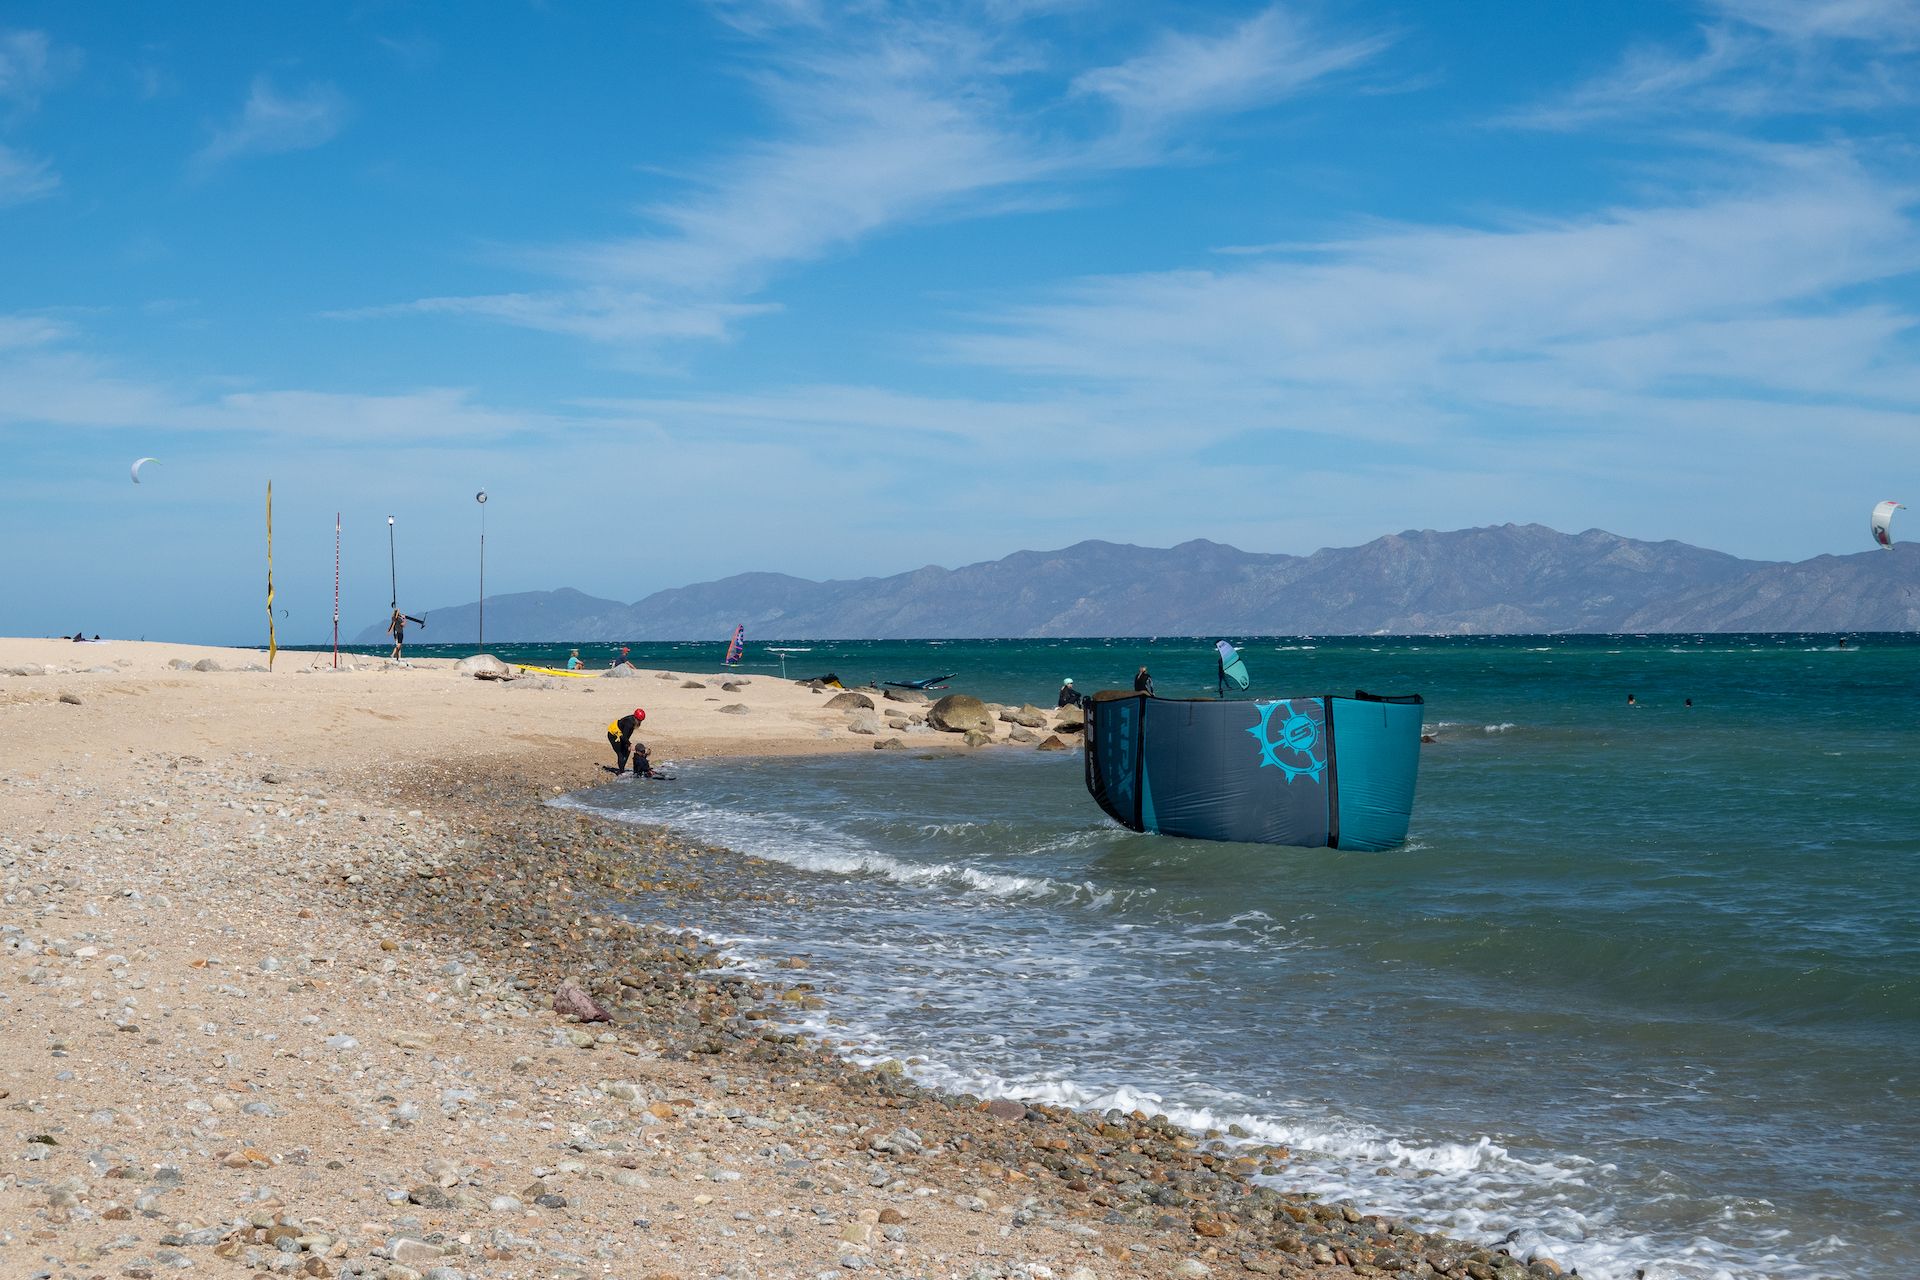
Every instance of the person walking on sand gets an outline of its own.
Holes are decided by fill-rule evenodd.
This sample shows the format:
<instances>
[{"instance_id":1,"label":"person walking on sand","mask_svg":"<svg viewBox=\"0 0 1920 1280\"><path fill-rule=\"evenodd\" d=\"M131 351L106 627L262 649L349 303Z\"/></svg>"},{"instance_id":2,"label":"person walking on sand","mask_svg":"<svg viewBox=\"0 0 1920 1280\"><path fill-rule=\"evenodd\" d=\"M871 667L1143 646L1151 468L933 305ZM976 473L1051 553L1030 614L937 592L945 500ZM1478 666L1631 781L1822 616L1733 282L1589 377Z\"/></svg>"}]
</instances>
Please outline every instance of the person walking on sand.
<instances>
[{"instance_id":1,"label":"person walking on sand","mask_svg":"<svg viewBox=\"0 0 1920 1280\"><path fill-rule=\"evenodd\" d=\"M410 621L422 627L425 625L424 620L407 615L395 608L386 631L394 637L394 644L389 658L394 661L402 661L406 623Z\"/></svg>"},{"instance_id":2,"label":"person walking on sand","mask_svg":"<svg viewBox=\"0 0 1920 1280\"><path fill-rule=\"evenodd\" d=\"M1144 693L1150 696L1153 694L1153 686L1151 676L1148 668L1142 664L1138 670L1133 685L1135 692Z\"/></svg>"},{"instance_id":3,"label":"person walking on sand","mask_svg":"<svg viewBox=\"0 0 1920 1280\"><path fill-rule=\"evenodd\" d=\"M625 772L630 753L637 756L635 770L637 774L648 759L645 747L634 741L634 735L646 716L644 709L636 708L631 715L620 717L607 725L607 735L616 759L615 775Z\"/></svg>"}]
</instances>

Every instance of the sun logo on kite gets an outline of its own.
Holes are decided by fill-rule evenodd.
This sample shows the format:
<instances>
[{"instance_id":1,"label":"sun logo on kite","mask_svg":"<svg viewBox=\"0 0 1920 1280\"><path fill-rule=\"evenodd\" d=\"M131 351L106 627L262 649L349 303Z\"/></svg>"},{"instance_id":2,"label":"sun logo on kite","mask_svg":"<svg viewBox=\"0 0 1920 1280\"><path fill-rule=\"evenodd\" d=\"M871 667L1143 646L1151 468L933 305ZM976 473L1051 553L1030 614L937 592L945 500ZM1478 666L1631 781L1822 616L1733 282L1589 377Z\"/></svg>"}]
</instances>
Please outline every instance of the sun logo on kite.
<instances>
[{"instance_id":1,"label":"sun logo on kite","mask_svg":"<svg viewBox=\"0 0 1920 1280\"><path fill-rule=\"evenodd\" d=\"M1261 767L1272 766L1283 770L1289 783L1303 773L1318 783L1326 761L1316 753L1322 742L1322 731L1311 718L1293 708L1290 699L1257 704L1260 721L1246 731L1261 743ZM1280 723L1276 726L1272 723L1277 717Z\"/></svg>"}]
</instances>

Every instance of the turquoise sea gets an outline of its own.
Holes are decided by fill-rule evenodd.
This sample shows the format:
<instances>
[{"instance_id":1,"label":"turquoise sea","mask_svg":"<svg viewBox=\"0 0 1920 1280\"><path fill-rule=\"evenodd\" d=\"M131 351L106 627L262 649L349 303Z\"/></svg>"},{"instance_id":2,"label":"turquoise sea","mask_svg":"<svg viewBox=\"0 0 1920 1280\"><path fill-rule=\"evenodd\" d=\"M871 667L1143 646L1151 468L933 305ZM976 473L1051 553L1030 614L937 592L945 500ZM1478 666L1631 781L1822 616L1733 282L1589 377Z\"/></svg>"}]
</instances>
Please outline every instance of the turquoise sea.
<instances>
[{"instance_id":1,"label":"turquoise sea","mask_svg":"<svg viewBox=\"0 0 1920 1280\"><path fill-rule=\"evenodd\" d=\"M676 783L595 785L563 801L638 822L662 822L772 863L715 867L779 898L676 906L675 919L728 939L752 963L804 953L832 1000L816 1025L863 1055L909 1057L923 1078L970 1091L1151 1110L1289 1145L1295 1158L1280 1182L1491 1241L1509 1237L1591 1277L1908 1277L1920 1271L1920 682L1920 642L1893 636L1717 636L1242 639L1257 694L1422 692L1436 743L1426 747L1409 844L1386 854L1208 844L1132 834L1107 821L1084 792L1079 756L1000 751L926 760L907 753L679 765ZM953 688L997 700L1050 702L1064 675L1086 690L1126 685L1145 662L1163 696L1210 694L1215 666L1208 640L792 642L790 677L836 672L848 683L954 673ZM722 645L634 645L637 665L716 671ZM568 646L499 646L506 659L556 663ZM780 655L751 641L746 673L778 678Z\"/></svg>"}]
</instances>

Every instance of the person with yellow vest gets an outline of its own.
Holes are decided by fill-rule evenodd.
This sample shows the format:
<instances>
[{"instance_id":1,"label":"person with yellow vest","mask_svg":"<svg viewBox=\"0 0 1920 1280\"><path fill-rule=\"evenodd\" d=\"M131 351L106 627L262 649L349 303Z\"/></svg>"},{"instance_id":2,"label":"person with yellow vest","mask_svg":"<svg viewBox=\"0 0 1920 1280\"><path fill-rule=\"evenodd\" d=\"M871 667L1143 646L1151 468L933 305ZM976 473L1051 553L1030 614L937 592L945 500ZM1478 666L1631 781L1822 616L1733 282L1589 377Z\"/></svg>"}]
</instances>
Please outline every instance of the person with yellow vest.
<instances>
[{"instance_id":1,"label":"person with yellow vest","mask_svg":"<svg viewBox=\"0 0 1920 1280\"><path fill-rule=\"evenodd\" d=\"M626 771L630 753L633 759L633 771L636 776L653 777L647 747L633 739L638 727L646 719L646 711L636 708L631 715L620 717L607 725L608 738L616 758L616 775Z\"/></svg>"}]
</instances>

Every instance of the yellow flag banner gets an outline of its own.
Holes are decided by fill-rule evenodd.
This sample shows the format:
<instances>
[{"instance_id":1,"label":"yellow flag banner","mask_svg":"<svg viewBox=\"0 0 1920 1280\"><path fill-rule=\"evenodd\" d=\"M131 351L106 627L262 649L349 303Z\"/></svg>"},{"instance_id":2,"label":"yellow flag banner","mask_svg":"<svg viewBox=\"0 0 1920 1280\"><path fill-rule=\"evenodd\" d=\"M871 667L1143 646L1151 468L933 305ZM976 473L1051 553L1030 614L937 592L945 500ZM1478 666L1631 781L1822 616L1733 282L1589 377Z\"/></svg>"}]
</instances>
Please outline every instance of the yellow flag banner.
<instances>
[{"instance_id":1,"label":"yellow flag banner","mask_svg":"<svg viewBox=\"0 0 1920 1280\"><path fill-rule=\"evenodd\" d=\"M274 590L272 568L272 490L270 480L267 485L266 496L267 576L266 609L269 628L269 666L270 670L277 652L277 640L275 626Z\"/></svg>"}]
</instances>

